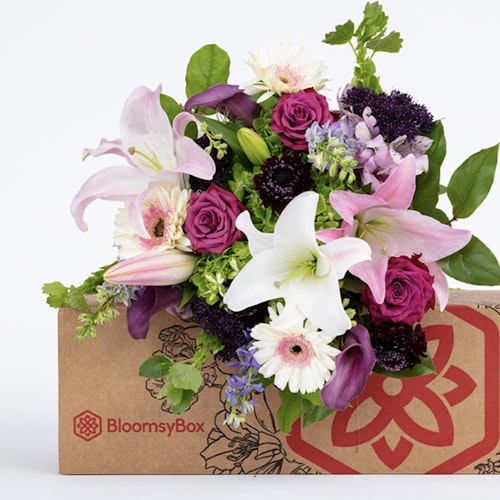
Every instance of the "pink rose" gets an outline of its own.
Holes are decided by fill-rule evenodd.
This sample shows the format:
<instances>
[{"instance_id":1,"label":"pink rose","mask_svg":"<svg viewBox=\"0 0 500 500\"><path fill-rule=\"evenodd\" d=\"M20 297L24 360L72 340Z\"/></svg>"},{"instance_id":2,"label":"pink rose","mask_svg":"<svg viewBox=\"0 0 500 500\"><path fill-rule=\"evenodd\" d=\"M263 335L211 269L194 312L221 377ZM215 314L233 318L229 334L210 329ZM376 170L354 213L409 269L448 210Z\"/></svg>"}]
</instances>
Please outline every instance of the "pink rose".
<instances>
[{"instance_id":1,"label":"pink rose","mask_svg":"<svg viewBox=\"0 0 500 500\"><path fill-rule=\"evenodd\" d=\"M212 183L207 190L199 194L192 193L187 211L184 229L190 240L196 253L212 252L217 254L222 252L236 241L244 238L244 234L236 228L235 221L239 214L246 209L231 192L227 191Z\"/></svg>"},{"instance_id":2,"label":"pink rose","mask_svg":"<svg viewBox=\"0 0 500 500\"><path fill-rule=\"evenodd\" d=\"M308 150L308 145L305 136L306 131L315 121L322 125L328 121L334 122L335 120L333 116L329 110L326 98L311 88L294 93L288 94L282 94L273 110L270 125L271 129L279 135L282 142L287 146L295 150Z\"/></svg>"},{"instance_id":3,"label":"pink rose","mask_svg":"<svg viewBox=\"0 0 500 500\"><path fill-rule=\"evenodd\" d=\"M435 306L435 295L433 287L434 280L426 265L421 262L417 255L410 258L404 257L392 257L389 261L385 279L386 283L386 292L384 302L380 304L376 303L368 287L362 291L362 300L372 317L374 323L379 323L385 321L390 321L397 323L412 324L421 320L426 312Z\"/></svg>"}]
</instances>

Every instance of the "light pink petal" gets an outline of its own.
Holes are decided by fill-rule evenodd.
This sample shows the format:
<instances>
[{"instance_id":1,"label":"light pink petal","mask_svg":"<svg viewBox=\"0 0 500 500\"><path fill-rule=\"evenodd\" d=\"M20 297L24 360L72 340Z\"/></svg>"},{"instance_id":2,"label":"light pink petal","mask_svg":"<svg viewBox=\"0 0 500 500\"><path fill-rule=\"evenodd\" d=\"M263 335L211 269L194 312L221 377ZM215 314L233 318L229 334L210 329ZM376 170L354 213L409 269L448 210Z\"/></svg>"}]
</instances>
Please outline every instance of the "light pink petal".
<instances>
[{"instance_id":1,"label":"light pink petal","mask_svg":"<svg viewBox=\"0 0 500 500\"><path fill-rule=\"evenodd\" d=\"M82 159L85 159L89 156L98 157L102 155L109 154L114 154L126 158L130 163L130 157L128 153L124 147L121 139L118 139L111 141L102 138L97 148L92 149L88 148L85 148L82 155Z\"/></svg>"},{"instance_id":2,"label":"light pink petal","mask_svg":"<svg viewBox=\"0 0 500 500\"><path fill-rule=\"evenodd\" d=\"M359 262L369 260L371 259L371 249L367 242L360 239L351 237L346 237L332 241L329 243L320 247L320 251L328 255L330 261L334 267L336 274L339 279L342 279L351 266Z\"/></svg>"},{"instance_id":3,"label":"light pink petal","mask_svg":"<svg viewBox=\"0 0 500 500\"><path fill-rule=\"evenodd\" d=\"M198 259L195 255L177 250L169 250L165 252L152 251L143 253L125 260L119 262L107 270L104 275L105 281L115 284L132 285L155 286L173 285L186 281L192 274L196 263Z\"/></svg>"},{"instance_id":4,"label":"light pink petal","mask_svg":"<svg viewBox=\"0 0 500 500\"><path fill-rule=\"evenodd\" d=\"M316 238L320 241L324 243L328 243L343 237L350 233L350 228L346 225L344 225L343 228L332 228L320 230L316 232Z\"/></svg>"},{"instance_id":5,"label":"light pink petal","mask_svg":"<svg viewBox=\"0 0 500 500\"><path fill-rule=\"evenodd\" d=\"M145 87L137 87L126 101L121 117L121 135L124 147L129 151L136 151L133 157L136 164L145 169L173 169L176 165L173 144L174 140L172 128L168 118L160 103L161 85L153 92Z\"/></svg>"},{"instance_id":6,"label":"light pink petal","mask_svg":"<svg viewBox=\"0 0 500 500\"><path fill-rule=\"evenodd\" d=\"M330 194L329 199L332 206L342 218L344 222L350 226L352 226L354 222L354 217L360 212L369 208L377 206L383 206L387 204L385 200L377 196L350 192L339 190L335 190Z\"/></svg>"},{"instance_id":7,"label":"light pink petal","mask_svg":"<svg viewBox=\"0 0 500 500\"><path fill-rule=\"evenodd\" d=\"M385 300L385 294L386 288L385 281L385 277L388 265L388 257L380 254L372 254L372 261L365 261L355 264L350 267L349 272L364 282L370 289L376 302L380 304Z\"/></svg>"},{"instance_id":8,"label":"light pink petal","mask_svg":"<svg viewBox=\"0 0 500 500\"><path fill-rule=\"evenodd\" d=\"M191 139L184 136L176 139L175 142L175 150L177 165L173 170L176 172L188 174L201 179L208 180L212 179L216 169L214 161L208 153Z\"/></svg>"},{"instance_id":9,"label":"light pink petal","mask_svg":"<svg viewBox=\"0 0 500 500\"><path fill-rule=\"evenodd\" d=\"M405 256L410 257L414 254L421 255L421 261L426 263L436 261L454 253L464 247L471 240L471 234L468 230L455 229L428 216L423 215L416 211L410 210L400 210L383 207L378 207L369 210L366 215L368 220L376 220L378 226L384 226L384 232L378 231L378 236L385 244L384 252L391 256ZM368 240L376 253L374 240Z\"/></svg>"},{"instance_id":10,"label":"light pink petal","mask_svg":"<svg viewBox=\"0 0 500 500\"><path fill-rule=\"evenodd\" d=\"M75 219L77 225L81 230L86 231L87 227L83 219L83 217L86 207L94 200L99 199L121 201L128 201L131 197L135 196L143 191L147 188L149 179L141 170L125 166L117 166L104 168L93 175L84 183L74 198L71 205L71 213Z\"/></svg>"},{"instance_id":11,"label":"light pink petal","mask_svg":"<svg viewBox=\"0 0 500 500\"><path fill-rule=\"evenodd\" d=\"M427 262L426 264L428 268L430 273L434 278L433 287L436 295L440 310L443 311L446 307L448 302L449 294L449 289L448 282L447 278L445 274L438 264L434 262Z\"/></svg>"},{"instance_id":12,"label":"light pink petal","mask_svg":"<svg viewBox=\"0 0 500 500\"><path fill-rule=\"evenodd\" d=\"M184 136L186 127L192 122L195 123L198 131L198 138L199 136L199 121L191 113L187 112L181 112L175 116L173 122L173 126L174 136L176 139L180 137Z\"/></svg>"},{"instance_id":13,"label":"light pink petal","mask_svg":"<svg viewBox=\"0 0 500 500\"><path fill-rule=\"evenodd\" d=\"M381 184L376 191L376 196L386 201L391 208L406 209L410 206L415 190L416 164L414 155L409 155L398 165L395 168L385 182Z\"/></svg>"}]
</instances>

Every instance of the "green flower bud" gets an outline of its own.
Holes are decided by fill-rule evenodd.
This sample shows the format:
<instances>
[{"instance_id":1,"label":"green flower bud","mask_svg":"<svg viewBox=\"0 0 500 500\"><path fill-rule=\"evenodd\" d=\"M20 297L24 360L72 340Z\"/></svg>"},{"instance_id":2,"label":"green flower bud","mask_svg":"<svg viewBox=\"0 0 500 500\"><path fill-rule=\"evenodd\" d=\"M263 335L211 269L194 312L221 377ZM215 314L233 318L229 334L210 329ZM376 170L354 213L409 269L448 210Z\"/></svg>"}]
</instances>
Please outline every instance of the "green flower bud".
<instances>
[{"instance_id":1,"label":"green flower bud","mask_svg":"<svg viewBox=\"0 0 500 500\"><path fill-rule=\"evenodd\" d=\"M253 130L244 126L237 131L237 138L244 152L252 164L258 166L262 165L271 155L268 146L264 139Z\"/></svg>"}]
</instances>

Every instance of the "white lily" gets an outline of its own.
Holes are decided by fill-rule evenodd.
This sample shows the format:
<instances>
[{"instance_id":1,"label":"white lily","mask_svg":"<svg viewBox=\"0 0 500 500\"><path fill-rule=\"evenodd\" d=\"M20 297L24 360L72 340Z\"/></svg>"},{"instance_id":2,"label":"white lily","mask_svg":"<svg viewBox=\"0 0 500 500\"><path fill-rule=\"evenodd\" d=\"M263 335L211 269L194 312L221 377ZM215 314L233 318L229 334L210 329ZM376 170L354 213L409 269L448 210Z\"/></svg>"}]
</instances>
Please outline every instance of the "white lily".
<instances>
[{"instance_id":1,"label":"white lily","mask_svg":"<svg viewBox=\"0 0 500 500\"><path fill-rule=\"evenodd\" d=\"M304 192L292 200L285 208L276 223L274 233L263 233L256 229L251 220L249 212L243 212L236 221L236 225L247 237L252 258L234 279L224 297L225 304L234 311L239 311L251 306L273 299L281 298L290 299L296 304L304 316L333 337L343 334L351 327L351 322L343 306L340 292L339 283L351 265L371 258L371 250L367 243L357 238L347 237L338 239L319 246L315 233L314 223L319 195L314 192Z\"/></svg>"}]
</instances>

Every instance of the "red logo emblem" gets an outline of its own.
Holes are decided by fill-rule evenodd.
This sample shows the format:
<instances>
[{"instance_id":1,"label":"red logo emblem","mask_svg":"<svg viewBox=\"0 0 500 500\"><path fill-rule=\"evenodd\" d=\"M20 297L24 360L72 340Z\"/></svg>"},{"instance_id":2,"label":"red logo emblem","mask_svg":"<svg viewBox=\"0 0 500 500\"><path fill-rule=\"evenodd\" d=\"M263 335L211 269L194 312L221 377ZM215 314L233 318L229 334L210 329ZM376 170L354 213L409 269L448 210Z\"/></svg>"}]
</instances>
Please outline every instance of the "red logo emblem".
<instances>
[{"instance_id":1,"label":"red logo emblem","mask_svg":"<svg viewBox=\"0 0 500 500\"><path fill-rule=\"evenodd\" d=\"M464 306L449 306L446 312L451 313L457 326L432 324L424 327L428 343L435 346L433 359L437 374L407 379L390 379L374 374L370 376L365 392L345 412L336 412L331 422L330 443L327 447L308 439L307 429L301 429L299 421L295 423L292 433L286 440L293 450L311 462L332 473L380 472L394 470L404 472L450 473L459 471L494 450L499 440L499 330L493 321L473 308ZM453 350L455 345L467 354L472 369L454 363ZM379 462L381 470L363 470L361 458L366 456ZM412 458L420 454L419 464L412 465ZM472 422L475 433L467 432ZM422 463L422 452L426 453L426 458ZM414 470L418 466L424 470Z\"/></svg>"},{"instance_id":2,"label":"red logo emblem","mask_svg":"<svg viewBox=\"0 0 500 500\"><path fill-rule=\"evenodd\" d=\"M102 420L100 416L88 410L87 410L79 414L74 417L74 434L85 441L89 441L97 437L102 434Z\"/></svg>"}]
</instances>

